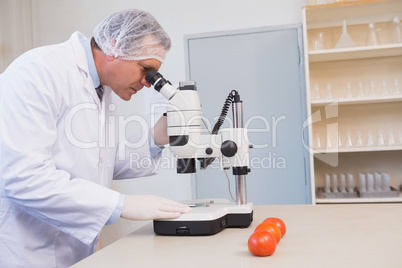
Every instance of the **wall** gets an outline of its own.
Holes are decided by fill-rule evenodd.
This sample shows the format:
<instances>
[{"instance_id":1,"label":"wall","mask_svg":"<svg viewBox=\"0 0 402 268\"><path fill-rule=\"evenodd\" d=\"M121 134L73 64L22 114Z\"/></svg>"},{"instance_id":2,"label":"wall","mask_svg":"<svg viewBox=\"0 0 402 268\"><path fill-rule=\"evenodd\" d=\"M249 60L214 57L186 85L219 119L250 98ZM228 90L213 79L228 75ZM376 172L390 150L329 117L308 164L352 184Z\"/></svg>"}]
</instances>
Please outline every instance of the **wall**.
<instances>
[{"instance_id":1,"label":"wall","mask_svg":"<svg viewBox=\"0 0 402 268\"><path fill-rule=\"evenodd\" d=\"M6 68L11 61L24 52L32 47L33 44L32 35L31 0L0 0L0 73Z\"/></svg>"},{"instance_id":2,"label":"wall","mask_svg":"<svg viewBox=\"0 0 402 268\"><path fill-rule=\"evenodd\" d=\"M154 15L170 36L172 40L172 47L160 71L167 78L174 84L186 78L185 66L184 35L192 34L268 26L301 23L301 7L307 1L301 0L282 0L278 1L256 0L204 0L200 1L192 0L178 0L160 1L156 0L140 1L118 0L111 1L103 0L32 0L32 38L34 47L65 41L74 31L79 30L88 37L92 36L93 28L106 16L112 12L129 8L136 8L148 11ZM170 165L158 176L114 183L113 187L125 193L133 194L138 193L152 193L178 200L188 199L192 198L191 187L191 180L190 176L176 175L174 171L174 166ZM118 224L106 228L103 237L103 245L107 245L118 238L131 232L146 223L134 223L121 220ZM119 110L122 115L141 114L149 121L153 120L144 108L144 90L127 102L119 101ZM127 129L127 134L133 134L136 130L132 126ZM170 157L169 153L164 151L164 157ZM239 66L239 68L250 68L250 66Z\"/></svg>"},{"instance_id":3,"label":"wall","mask_svg":"<svg viewBox=\"0 0 402 268\"><path fill-rule=\"evenodd\" d=\"M79 30L88 36L92 35L92 30L97 23L112 12L129 8L136 8L148 11L154 15L170 36L172 38L173 46L161 70L171 82L177 82L184 79L185 70L183 37L188 34L219 31L296 23L301 23L301 6L305 4L305 0L282 0L278 1L252 0L245 1L241 0L178 0L160 1L156 0L140 1L118 0L111 1L105 0L87 0L83 1L77 0L33 0L34 29L34 45L37 46L65 40L73 31Z\"/></svg>"}]
</instances>

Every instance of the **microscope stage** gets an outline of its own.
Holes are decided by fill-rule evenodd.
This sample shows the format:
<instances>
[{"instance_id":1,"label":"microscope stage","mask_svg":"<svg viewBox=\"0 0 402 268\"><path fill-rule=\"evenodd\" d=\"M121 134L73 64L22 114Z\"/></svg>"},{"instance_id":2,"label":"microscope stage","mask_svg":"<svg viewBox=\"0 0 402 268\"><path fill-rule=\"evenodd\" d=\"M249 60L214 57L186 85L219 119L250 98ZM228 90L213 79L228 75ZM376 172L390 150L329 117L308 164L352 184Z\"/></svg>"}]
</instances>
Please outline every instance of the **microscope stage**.
<instances>
[{"instance_id":1,"label":"microscope stage","mask_svg":"<svg viewBox=\"0 0 402 268\"><path fill-rule=\"evenodd\" d=\"M154 233L161 235L191 236L202 235L212 235L217 233L226 228L245 228L249 226L253 219L253 205L250 203L243 205L239 205L232 203L225 199L199 199L195 200L183 202L193 208L192 211L186 214L182 214L179 218L168 220L154 220Z\"/></svg>"}]
</instances>

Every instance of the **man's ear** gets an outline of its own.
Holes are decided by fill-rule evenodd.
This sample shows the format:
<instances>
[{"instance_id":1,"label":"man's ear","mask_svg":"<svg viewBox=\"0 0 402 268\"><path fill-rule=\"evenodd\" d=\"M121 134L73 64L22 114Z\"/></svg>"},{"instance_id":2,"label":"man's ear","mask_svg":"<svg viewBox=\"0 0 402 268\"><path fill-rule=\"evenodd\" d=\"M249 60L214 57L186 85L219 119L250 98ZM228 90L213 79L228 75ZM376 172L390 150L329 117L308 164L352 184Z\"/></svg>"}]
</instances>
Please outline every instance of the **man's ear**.
<instances>
[{"instance_id":1,"label":"man's ear","mask_svg":"<svg viewBox=\"0 0 402 268\"><path fill-rule=\"evenodd\" d=\"M106 60L108 61L112 61L116 58L115 57L108 55L104 54L106 55Z\"/></svg>"}]
</instances>

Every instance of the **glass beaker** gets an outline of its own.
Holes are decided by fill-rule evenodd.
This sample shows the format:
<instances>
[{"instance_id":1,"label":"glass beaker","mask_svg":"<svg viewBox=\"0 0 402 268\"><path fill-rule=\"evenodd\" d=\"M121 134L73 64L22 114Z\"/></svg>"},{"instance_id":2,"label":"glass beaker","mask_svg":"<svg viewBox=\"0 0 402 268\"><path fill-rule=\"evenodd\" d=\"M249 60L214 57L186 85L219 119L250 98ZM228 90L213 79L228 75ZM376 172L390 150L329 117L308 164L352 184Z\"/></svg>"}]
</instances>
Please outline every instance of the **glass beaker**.
<instances>
[{"instance_id":1,"label":"glass beaker","mask_svg":"<svg viewBox=\"0 0 402 268\"><path fill-rule=\"evenodd\" d=\"M375 27L374 23L369 23L369 28L367 37L366 42L366 46L375 46L380 45L380 42Z\"/></svg>"},{"instance_id":2,"label":"glass beaker","mask_svg":"<svg viewBox=\"0 0 402 268\"><path fill-rule=\"evenodd\" d=\"M390 43L401 43L402 41L402 30L400 24L399 17L395 16L393 19L392 25L391 28L391 34Z\"/></svg>"},{"instance_id":3,"label":"glass beaker","mask_svg":"<svg viewBox=\"0 0 402 268\"><path fill-rule=\"evenodd\" d=\"M319 32L317 35L316 39L314 41L314 50L323 50L325 49L324 40L324 32Z\"/></svg>"}]
</instances>

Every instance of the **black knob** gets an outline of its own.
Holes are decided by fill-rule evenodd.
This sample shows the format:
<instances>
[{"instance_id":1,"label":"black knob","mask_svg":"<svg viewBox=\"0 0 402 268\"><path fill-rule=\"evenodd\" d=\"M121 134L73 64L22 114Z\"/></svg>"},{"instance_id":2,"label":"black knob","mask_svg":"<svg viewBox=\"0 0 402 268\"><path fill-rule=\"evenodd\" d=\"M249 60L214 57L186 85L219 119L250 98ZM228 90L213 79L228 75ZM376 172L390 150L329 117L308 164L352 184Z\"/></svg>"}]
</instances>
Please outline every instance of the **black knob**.
<instances>
[{"instance_id":1,"label":"black knob","mask_svg":"<svg viewBox=\"0 0 402 268\"><path fill-rule=\"evenodd\" d=\"M221 147L221 151L223 155L227 157L231 157L235 155L237 152L237 146L235 142L230 140L226 140L228 141L223 142Z\"/></svg>"}]
</instances>

